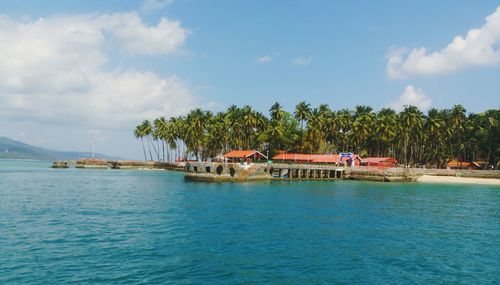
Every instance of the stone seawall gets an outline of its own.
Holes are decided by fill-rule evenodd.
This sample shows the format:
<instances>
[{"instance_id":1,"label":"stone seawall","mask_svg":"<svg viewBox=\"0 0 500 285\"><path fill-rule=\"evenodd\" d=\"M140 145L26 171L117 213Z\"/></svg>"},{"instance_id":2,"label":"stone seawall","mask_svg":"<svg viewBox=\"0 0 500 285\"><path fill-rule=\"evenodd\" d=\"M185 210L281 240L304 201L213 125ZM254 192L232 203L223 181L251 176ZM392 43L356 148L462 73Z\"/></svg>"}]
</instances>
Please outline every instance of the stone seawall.
<instances>
[{"instance_id":1,"label":"stone seawall","mask_svg":"<svg viewBox=\"0 0 500 285\"><path fill-rule=\"evenodd\" d=\"M194 162L186 163L185 172L185 179L193 181L221 182L230 181L236 182L241 181L266 180L330 180L343 179L388 182L413 182L423 175L478 178L485 178L500 179L500 171L468 170L429 169L413 168L403 168L357 167L348 167L344 168L333 165L305 164L284 164L280 163L272 164L256 164L244 165L236 163Z\"/></svg>"},{"instance_id":2,"label":"stone seawall","mask_svg":"<svg viewBox=\"0 0 500 285\"><path fill-rule=\"evenodd\" d=\"M397 182L407 182L416 181L419 177L424 175L437 176L464 177L471 178L487 178L500 179L500 171L494 170L471 170L449 169L434 169L412 168L390 168L368 167L354 167L352 168L347 168L346 173L346 178L354 180L369 180L374 181Z\"/></svg>"},{"instance_id":3,"label":"stone seawall","mask_svg":"<svg viewBox=\"0 0 500 285\"><path fill-rule=\"evenodd\" d=\"M113 160L91 159L81 159L74 162L67 162L68 167L73 164L75 168L92 169L160 169L178 171L184 171L184 163L174 163L162 162L144 161L122 160ZM57 160L54 164L58 163Z\"/></svg>"},{"instance_id":4,"label":"stone seawall","mask_svg":"<svg viewBox=\"0 0 500 285\"><path fill-rule=\"evenodd\" d=\"M407 168L388 168L366 167L354 167L346 169L345 179L354 180L375 181L388 182L410 182L418 180L419 175Z\"/></svg>"},{"instance_id":5,"label":"stone seawall","mask_svg":"<svg viewBox=\"0 0 500 285\"><path fill-rule=\"evenodd\" d=\"M185 179L189 181L223 182L228 182L265 180L269 180L271 177L269 173L270 166L266 164L260 164L242 165L238 163L223 163L201 162L197 162L193 163L187 163L185 167Z\"/></svg>"},{"instance_id":6,"label":"stone seawall","mask_svg":"<svg viewBox=\"0 0 500 285\"><path fill-rule=\"evenodd\" d=\"M300 165L296 164L292 165L286 164L250 164L228 163L196 162L191 162L186 164L185 173L185 179L189 181L207 181L211 182L240 181L271 180L333 180L342 178L344 169L325 165Z\"/></svg>"}]
</instances>

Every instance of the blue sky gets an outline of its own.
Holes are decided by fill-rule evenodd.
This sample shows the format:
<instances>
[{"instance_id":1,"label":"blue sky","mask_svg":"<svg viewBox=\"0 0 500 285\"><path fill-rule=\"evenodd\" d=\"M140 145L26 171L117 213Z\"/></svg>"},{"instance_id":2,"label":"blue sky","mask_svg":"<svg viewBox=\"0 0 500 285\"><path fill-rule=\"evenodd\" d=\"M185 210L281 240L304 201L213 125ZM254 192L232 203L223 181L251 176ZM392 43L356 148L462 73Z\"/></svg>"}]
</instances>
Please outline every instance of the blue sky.
<instances>
[{"instance_id":1,"label":"blue sky","mask_svg":"<svg viewBox=\"0 0 500 285\"><path fill-rule=\"evenodd\" d=\"M88 148L90 135L99 136L98 151L140 159L140 151L130 131L140 118L161 114L168 115L180 114L195 106L218 111L232 104L249 104L264 113L274 101L280 101L290 112L298 101L305 100L314 105L327 103L334 109L351 108L358 104L366 104L378 109L389 106L396 108L411 102L425 110L431 107L445 108L460 103L471 113L498 107L500 94L500 28L496 17L488 22L485 17L496 14L499 1L412 1L199 1L193 0L159 1L15 1L5 0L0 2L0 13L4 19L0 24L0 42L23 42L22 49L14 45L6 53L10 59L21 59L4 68L7 74L23 73L0 82L0 127L0 134L47 147L82 150ZM55 36L66 32L61 26L71 26L76 23L73 33L90 25L93 29L81 40ZM26 62L22 61L45 49L68 54L43 59L44 54ZM480 29L481 36L467 38L470 29ZM13 27L19 28L18 33L1 33ZM464 43L452 41L457 36L463 37ZM45 34L55 38L47 44ZM95 108L102 112L89 115ZM34 71L28 78L25 70ZM45 83L31 84L39 79ZM490 55L484 47L493 49ZM166 21L164 26L159 25L162 19Z\"/></svg>"}]
</instances>

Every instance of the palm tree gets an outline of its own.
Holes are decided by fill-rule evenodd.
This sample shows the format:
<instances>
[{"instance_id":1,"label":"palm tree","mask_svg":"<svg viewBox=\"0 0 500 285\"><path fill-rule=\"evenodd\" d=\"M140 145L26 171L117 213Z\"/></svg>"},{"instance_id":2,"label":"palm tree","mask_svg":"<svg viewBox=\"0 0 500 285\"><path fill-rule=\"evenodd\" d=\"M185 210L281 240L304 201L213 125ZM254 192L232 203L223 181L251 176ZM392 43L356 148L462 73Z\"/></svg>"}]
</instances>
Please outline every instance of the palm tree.
<instances>
[{"instance_id":1,"label":"palm tree","mask_svg":"<svg viewBox=\"0 0 500 285\"><path fill-rule=\"evenodd\" d=\"M364 115L368 115L372 113L373 109L372 107L363 105L356 105L355 108L354 118L360 117L360 116Z\"/></svg>"},{"instance_id":2,"label":"palm tree","mask_svg":"<svg viewBox=\"0 0 500 285\"><path fill-rule=\"evenodd\" d=\"M158 133L156 135L161 142L162 146L162 159L165 163L165 161L170 161L170 152L169 150L171 145L169 142L169 135L171 135L170 131L171 127L169 122L166 118L162 116L162 117L155 119L154 124L156 133ZM165 151L165 147L167 148Z\"/></svg>"},{"instance_id":3,"label":"palm tree","mask_svg":"<svg viewBox=\"0 0 500 285\"><path fill-rule=\"evenodd\" d=\"M455 131L455 135L457 140L457 160L462 164L461 157L462 142L462 138L464 131L464 125L466 118L466 114L465 116L466 111L464 107L461 105L455 105L452 109L452 114L453 126Z\"/></svg>"},{"instance_id":4,"label":"palm tree","mask_svg":"<svg viewBox=\"0 0 500 285\"><path fill-rule=\"evenodd\" d=\"M397 126L397 114L393 109L389 108L381 109L377 115L375 123L375 131L377 139L377 155L380 155L380 148L382 144L383 152L385 156L385 154L388 146L390 145L389 152L392 150L393 144L396 137L398 131Z\"/></svg>"},{"instance_id":5,"label":"palm tree","mask_svg":"<svg viewBox=\"0 0 500 285\"><path fill-rule=\"evenodd\" d=\"M251 148L267 150L272 154L280 150L302 151L306 149L316 153L325 153L336 149L346 151L354 149L363 155L377 154L393 156L406 165L430 164L440 167L451 158L456 158L460 161L485 160L487 165L498 165L500 154L500 109L487 110L483 113L466 115L465 109L458 104L451 109L430 109L425 117L415 106L405 106L404 110L398 114L394 110L386 108L376 112L369 106L358 105L354 110L344 109L334 112L325 103L313 109L305 102L300 102L295 108L293 115L285 111L279 103L273 104L267 117L248 106L242 108L232 105L226 111L215 114L199 109L192 110L185 116L172 117L168 119L161 117L154 120L152 125L148 119L134 128L134 136L141 141L145 160L149 160L145 146L148 145L149 159L153 160L152 147L158 158L162 155L164 161L171 161L182 157L186 160L191 154L198 160L207 160L231 149Z\"/></svg>"},{"instance_id":6,"label":"palm tree","mask_svg":"<svg viewBox=\"0 0 500 285\"><path fill-rule=\"evenodd\" d=\"M352 134L352 118L351 113L350 111L346 109L342 109L337 112L336 119L336 124L338 129L338 133L341 134L342 147L342 151L349 151L349 139Z\"/></svg>"},{"instance_id":7,"label":"palm tree","mask_svg":"<svg viewBox=\"0 0 500 285\"><path fill-rule=\"evenodd\" d=\"M354 120L352 124L354 141L358 149L358 150L362 148L368 151L368 147L366 143L369 138L372 128L373 121L375 120L375 115L372 111L371 107L360 105L355 106Z\"/></svg>"},{"instance_id":8,"label":"palm tree","mask_svg":"<svg viewBox=\"0 0 500 285\"><path fill-rule=\"evenodd\" d=\"M187 125L183 117L174 117L169 120L171 128L169 129L171 137L174 139L175 143L170 144L172 145L176 145L174 147L176 150L175 156L175 160L182 159L186 159L187 155L183 148L185 148L186 125Z\"/></svg>"},{"instance_id":9,"label":"palm tree","mask_svg":"<svg viewBox=\"0 0 500 285\"><path fill-rule=\"evenodd\" d=\"M203 151L204 142L205 138L205 127L207 120L212 115L208 112L205 112L198 108L196 108L188 114L186 119L187 123L186 135L186 139L185 141L187 145L189 150L194 154L197 160L199 160Z\"/></svg>"},{"instance_id":10,"label":"palm tree","mask_svg":"<svg viewBox=\"0 0 500 285\"><path fill-rule=\"evenodd\" d=\"M336 152L338 146L335 144L340 141L337 137L339 133L338 130L338 123L336 115L336 113L329 109L323 116L324 118L324 123L323 132L325 133L324 137L326 144L327 142L328 151L330 152L334 151Z\"/></svg>"},{"instance_id":11,"label":"palm tree","mask_svg":"<svg viewBox=\"0 0 500 285\"><path fill-rule=\"evenodd\" d=\"M492 163L491 161L492 145L493 129L499 125L499 122L497 118L499 117L498 114L500 114L500 110L494 111L496 110L487 110L484 114L484 119L487 130L488 144L488 153L487 162L485 165L485 170L489 163L493 164Z\"/></svg>"},{"instance_id":12,"label":"palm tree","mask_svg":"<svg viewBox=\"0 0 500 285\"><path fill-rule=\"evenodd\" d=\"M311 113L309 119L308 125L307 126L307 130L310 143L311 151L312 152L318 150L320 146L321 141L323 137L323 130L325 122L325 118L320 112L318 108L314 108Z\"/></svg>"},{"instance_id":13,"label":"palm tree","mask_svg":"<svg viewBox=\"0 0 500 285\"><path fill-rule=\"evenodd\" d=\"M174 118L169 119L171 120L166 121L165 126L164 139L167 146L167 161L171 162L174 160L173 157L172 151L177 149L178 145L178 140L176 132L175 120L173 120Z\"/></svg>"},{"instance_id":14,"label":"palm tree","mask_svg":"<svg viewBox=\"0 0 500 285\"><path fill-rule=\"evenodd\" d=\"M331 120L332 122L331 117L333 117L333 113L328 104L320 104L318 107L318 113L321 118L323 122L321 130L323 134L322 137L327 139L328 133L334 126L335 125L329 125L329 124Z\"/></svg>"},{"instance_id":15,"label":"palm tree","mask_svg":"<svg viewBox=\"0 0 500 285\"><path fill-rule=\"evenodd\" d=\"M160 118L156 118L153 122L153 129L152 136L154 140L157 144L157 159L159 162L160 158L160 154L162 157L164 162L165 160L165 145L164 147L165 127L166 119L163 117L158 117ZM160 141L162 146L160 149Z\"/></svg>"},{"instance_id":16,"label":"palm tree","mask_svg":"<svg viewBox=\"0 0 500 285\"><path fill-rule=\"evenodd\" d=\"M352 125L353 130L353 134L354 140L358 149L366 147L366 142L369 137L372 130L373 116L370 114L362 114L357 116Z\"/></svg>"},{"instance_id":17,"label":"palm tree","mask_svg":"<svg viewBox=\"0 0 500 285\"><path fill-rule=\"evenodd\" d=\"M143 132L144 136L147 137L148 143L149 141L148 148L150 156L150 160L153 161L153 157L151 151L151 145L154 147L151 140L151 135L153 131L153 128L149 120L144 120L141 125Z\"/></svg>"},{"instance_id":18,"label":"palm tree","mask_svg":"<svg viewBox=\"0 0 500 285\"><path fill-rule=\"evenodd\" d=\"M275 121L280 121L282 120L284 116L284 112L282 106L277 102L275 102L271 107L269 111L270 112L271 120L277 122Z\"/></svg>"},{"instance_id":19,"label":"palm tree","mask_svg":"<svg viewBox=\"0 0 500 285\"><path fill-rule=\"evenodd\" d=\"M134 136L138 139L140 138L141 140L144 156L145 161L147 161L147 158L144 144L143 137L145 136L144 131L142 125L138 125L134 130Z\"/></svg>"},{"instance_id":20,"label":"palm tree","mask_svg":"<svg viewBox=\"0 0 500 285\"><path fill-rule=\"evenodd\" d=\"M425 120L425 124L424 126L426 134L426 138L428 142L428 150L429 148L428 156L428 160L430 159L432 163L437 163L438 167L443 161L442 160L441 150L444 139L442 134L445 130L445 121L438 110L432 107L428 112L428 114Z\"/></svg>"},{"instance_id":21,"label":"palm tree","mask_svg":"<svg viewBox=\"0 0 500 285\"><path fill-rule=\"evenodd\" d=\"M245 148L248 149L253 145L252 138L255 138L254 134L257 123L257 118L255 113L250 106L247 105L243 107L242 112L242 125L243 131L242 131L245 137L244 139L245 143Z\"/></svg>"},{"instance_id":22,"label":"palm tree","mask_svg":"<svg viewBox=\"0 0 500 285\"><path fill-rule=\"evenodd\" d=\"M271 141L273 141L275 145L275 150L280 150L280 138L283 136L284 132L283 125L281 122L277 121L271 121L266 132Z\"/></svg>"},{"instance_id":23,"label":"palm tree","mask_svg":"<svg viewBox=\"0 0 500 285\"><path fill-rule=\"evenodd\" d=\"M400 114L400 118L402 130L402 134L404 138L404 144L403 148L404 158L406 165L413 164L414 162L414 155L416 146L418 146L418 140L423 123L423 116L417 107L409 105L404 107L404 110ZM410 150L410 156L408 159L408 147Z\"/></svg>"},{"instance_id":24,"label":"palm tree","mask_svg":"<svg viewBox=\"0 0 500 285\"><path fill-rule=\"evenodd\" d=\"M304 126L303 128L304 121L308 120L311 114L311 109L310 104L309 104L304 101L302 101L296 105L294 116L300 123L300 132L299 147L301 150L302 146L302 142L303 132Z\"/></svg>"}]
</instances>

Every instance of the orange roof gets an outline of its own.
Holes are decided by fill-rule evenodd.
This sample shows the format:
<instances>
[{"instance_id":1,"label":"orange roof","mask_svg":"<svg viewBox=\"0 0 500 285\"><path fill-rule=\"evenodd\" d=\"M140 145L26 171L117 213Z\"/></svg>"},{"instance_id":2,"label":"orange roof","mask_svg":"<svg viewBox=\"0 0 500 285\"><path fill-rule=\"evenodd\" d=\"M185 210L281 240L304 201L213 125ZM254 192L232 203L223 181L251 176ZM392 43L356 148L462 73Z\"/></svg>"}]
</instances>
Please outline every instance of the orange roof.
<instances>
[{"instance_id":1,"label":"orange roof","mask_svg":"<svg viewBox=\"0 0 500 285\"><path fill-rule=\"evenodd\" d=\"M480 165L476 162L468 163L470 162L461 162L453 160L447 163L449 164L446 164L450 167L468 167L472 165L477 166L475 167L480 167Z\"/></svg>"},{"instance_id":2,"label":"orange roof","mask_svg":"<svg viewBox=\"0 0 500 285\"><path fill-rule=\"evenodd\" d=\"M313 163L335 163L340 161L339 158L341 157L337 154L333 155L333 154L329 155L313 155L312 160ZM347 158L343 159L346 160L347 160Z\"/></svg>"},{"instance_id":3,"label":"orange roof","mask_svg":"<svg viewBox=\"0 0 500 285\"><path fill-rule=\"evenodd\" d=\"M341 159L339 154L323 154L325 155L317 154L310 154L288 153L282 153L273 157L273 160L277 160L298 161L302 162L323 163L334 163L348 160L348 157L342 157ZM353 159L360 159L359 155L353 155Z\"/></svg>"},{"instance_id":4,"label":"orange roof","mask_svg":"<svg viewBox=\"0 0 500 285\"><path fill-rule=\"evenodd\" d=\"M367 157L362 159L362 162L367 162L371 163L376 162L396 162L397 160L395 158L391 157Z\"/></svg>"},{"instance_id":5,"label":"orange roof","mask_svg":"<svg viewBox=\"0 0 500 285\"><path fill-rule=\"evenodd\" d=\"M258 154L263 157L267 158L266 156L259 152L255 150L234 150L222 155L226 158L247 158L255 154Z\"/></svg>"}]
</instances>

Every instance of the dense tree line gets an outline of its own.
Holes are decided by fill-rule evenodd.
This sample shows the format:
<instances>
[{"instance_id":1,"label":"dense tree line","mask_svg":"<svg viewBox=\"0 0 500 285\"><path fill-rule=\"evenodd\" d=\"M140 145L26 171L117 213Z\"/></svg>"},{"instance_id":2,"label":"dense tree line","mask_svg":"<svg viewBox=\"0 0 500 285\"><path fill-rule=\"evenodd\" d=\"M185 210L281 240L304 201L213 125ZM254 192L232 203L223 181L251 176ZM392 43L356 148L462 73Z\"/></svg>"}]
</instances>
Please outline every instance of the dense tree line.
<instances>
[{"instance_id":1,"label":"dense tree line","mask_svg":"<svg viewBox=\"0 0 500 285\"><path fill-rule=\"evenodd\" d=\"M282 150L290 152L319 153L355 152L363 156L395 156L402 165L415 166L444 167L449 160L466 161L481 161L498 168L500 153L500 109L491 109L478 114L467 113L463 106L457 105L450 109L430 109L425 115L415 106L406 106L400 113L387 107L375 113L371 107L359 105L353 110L345 109L334 111L326 103L314 108L306 102L300 102L292 113L286 112L279 103L272 104L268 116L254 110L249 106L239 107L232 105L224 112L213 113L199 109L192 110L186 116L169 118L159 117L152 122L146 120L135 128L134 134L142 143L145 160L172 161L191 157L197 160L206 160L213 159L225 152L236 149L257 149L272 156Z\"/></svg>"}]
</instances>

